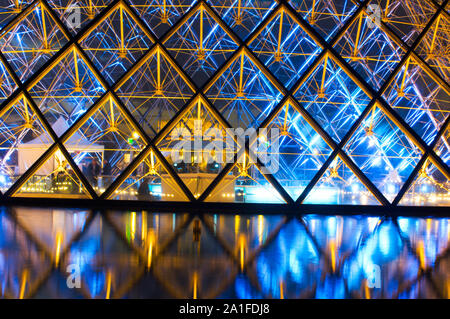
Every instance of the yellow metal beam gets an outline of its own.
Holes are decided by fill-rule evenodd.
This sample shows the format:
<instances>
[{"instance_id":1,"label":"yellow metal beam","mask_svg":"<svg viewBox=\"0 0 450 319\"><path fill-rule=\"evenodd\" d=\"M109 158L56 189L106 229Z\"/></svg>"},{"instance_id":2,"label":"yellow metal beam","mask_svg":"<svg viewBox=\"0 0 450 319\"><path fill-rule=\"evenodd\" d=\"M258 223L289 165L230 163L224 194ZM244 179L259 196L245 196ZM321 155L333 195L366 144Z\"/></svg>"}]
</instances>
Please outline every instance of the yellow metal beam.
<instances>
[{"instance_id":1,"label":"yellow metal beam","mask_svg":"<svg viewBox=\"0 0 450 319\"><path fill-rule=\"evenodd\" d=\"M283 17L284 11L282 8L280 16L279 31L278 37L277 50L275 56L275 61L279 62L280 61L282 60L281 46L282 40L282 35L283 21Z\"/></svg>"},{"instance_id":2,"label":"yellow metal beam","mask_svg":"<svg viewBox=\"0 0 450 319\"><path fill-rule=\"evenodd\" d=\"M325 56L324 60L324 64L322 76L321 83L318 93L318 97L320 98L324 98L325 96L324 87L326 76L327 70L328 56L328 52Z\"/></svg>"},{"instance_id":3,"label":"yellow metal beam","mask_svg":"<svg viewBox=\"0 0 450 319\"><path fill-rule=\"evenodd\" d=\"M363 16L363 12L361 12L359 16L358 26L357 29L357 33L355 41L353 53L352 58L353 60L357 60L356 59L359 54L358 45L359 47L359 42L361 31L362 20Z\"/></svg>"}]
</instances>

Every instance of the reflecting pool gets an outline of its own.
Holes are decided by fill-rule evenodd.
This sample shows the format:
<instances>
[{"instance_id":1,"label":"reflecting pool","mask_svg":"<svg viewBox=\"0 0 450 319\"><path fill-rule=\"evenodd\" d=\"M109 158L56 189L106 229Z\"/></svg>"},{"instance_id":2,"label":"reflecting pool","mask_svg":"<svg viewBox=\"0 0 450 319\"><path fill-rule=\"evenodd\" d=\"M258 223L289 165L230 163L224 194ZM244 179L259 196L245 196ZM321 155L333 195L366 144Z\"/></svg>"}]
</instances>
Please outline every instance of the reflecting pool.
<instances>
[{"instance_id":1,"label":"reflecting pool","mask_svg":"<svg viewBox=\"0 0 450 319\"><path fill-rule=\"evenodd\" d=\"M194 216L189 214L157 213L145 211L116 211L94 212L89 210L4 207L0 209L0 298L297 298L450 298L450 218L415 218L407 217L389 218L365 216L341 216L305 215L294 217L281 215L231 215L209 214Z\"/></svg>"}]
</instances>

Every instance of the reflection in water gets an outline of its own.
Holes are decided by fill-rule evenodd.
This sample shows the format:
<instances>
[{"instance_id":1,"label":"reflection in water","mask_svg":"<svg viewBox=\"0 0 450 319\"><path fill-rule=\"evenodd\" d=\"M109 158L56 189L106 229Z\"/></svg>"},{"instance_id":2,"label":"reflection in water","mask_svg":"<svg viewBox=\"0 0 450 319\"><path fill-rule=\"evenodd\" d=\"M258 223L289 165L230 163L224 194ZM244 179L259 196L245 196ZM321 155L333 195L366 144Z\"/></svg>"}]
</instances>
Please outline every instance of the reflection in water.
<instances>
[{"instance_id":1,"label":"reflection in water","mask_svg":"<svg viewBox=\"0 0 450 319\"><path fill-rule=\"evenodd\" d=\"M77 209L35 209L15 207L0 210L0 297L5 298L327 298L450 298L450 218L400 218L389 219L365 216L328 216L308 215L300 217L288 217L280 215L205 215L196 217L186 214L114 211L99 213Z\"/></svg>"}]
</instances>

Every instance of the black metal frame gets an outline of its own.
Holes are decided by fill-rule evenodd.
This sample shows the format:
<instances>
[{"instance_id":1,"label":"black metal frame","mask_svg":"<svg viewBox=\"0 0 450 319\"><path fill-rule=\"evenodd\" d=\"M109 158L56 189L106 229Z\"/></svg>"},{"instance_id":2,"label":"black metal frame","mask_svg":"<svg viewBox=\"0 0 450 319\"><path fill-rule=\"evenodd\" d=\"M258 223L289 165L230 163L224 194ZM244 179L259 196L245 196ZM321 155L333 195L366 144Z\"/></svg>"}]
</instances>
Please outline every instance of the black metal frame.
<instances>
[{"instance_id":1,"label":"black metal frame","mask_svg":"<svg viewBox=\"0 0 450 319\"><path fill-rule=\"evenodd\" d=\"M84 199L32 198L9 197L3 199L1 205L8 206L38 207L53 208L64 208L71 209L75 208L92 209L106 212L115 210L130 211L136 211L143 210L151 212L158 212L162 213L166 212L199 214L199 215L212 213L223 214L227 214L252 215L256 214L275 215L288 215L297 216L309 214L328 215L366 215L395 217L399 216L434 217L450 217L450 209L446 207L404 206L393 206L389 207L385 206L363 205L335 205L303 204L299 205L295 203L287 204L277 204L237 203L195 202L152 202L121 200L106 200L100 199L96 200Z\"/></svg>"}]
</instances>

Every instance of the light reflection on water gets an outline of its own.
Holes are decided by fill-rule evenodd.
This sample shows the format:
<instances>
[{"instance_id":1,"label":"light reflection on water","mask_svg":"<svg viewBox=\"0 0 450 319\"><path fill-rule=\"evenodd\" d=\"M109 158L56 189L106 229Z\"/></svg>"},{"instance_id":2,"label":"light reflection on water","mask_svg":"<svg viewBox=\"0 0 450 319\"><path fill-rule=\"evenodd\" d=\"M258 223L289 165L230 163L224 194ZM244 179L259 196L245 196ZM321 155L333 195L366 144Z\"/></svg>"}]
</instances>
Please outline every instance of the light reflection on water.
<instances>
[{"instance_id":1,"label":"light reflection on water","mask_svg":"<svg viewBox=\"0 0 450 319\"><path fill-rule=\"evenodd\" d=\"M85 210L17 208L3 208L0 212L0 297L5 298L450 298L450 218L383 218L364 216L330 216L308 215L301 217L290 217L279 215L206 215L195 217L185 214L138 212L119 212L95 213ZM79 267L82 287L70 289L67 284L69 265Z\"/></svg>"}]
</instances>

